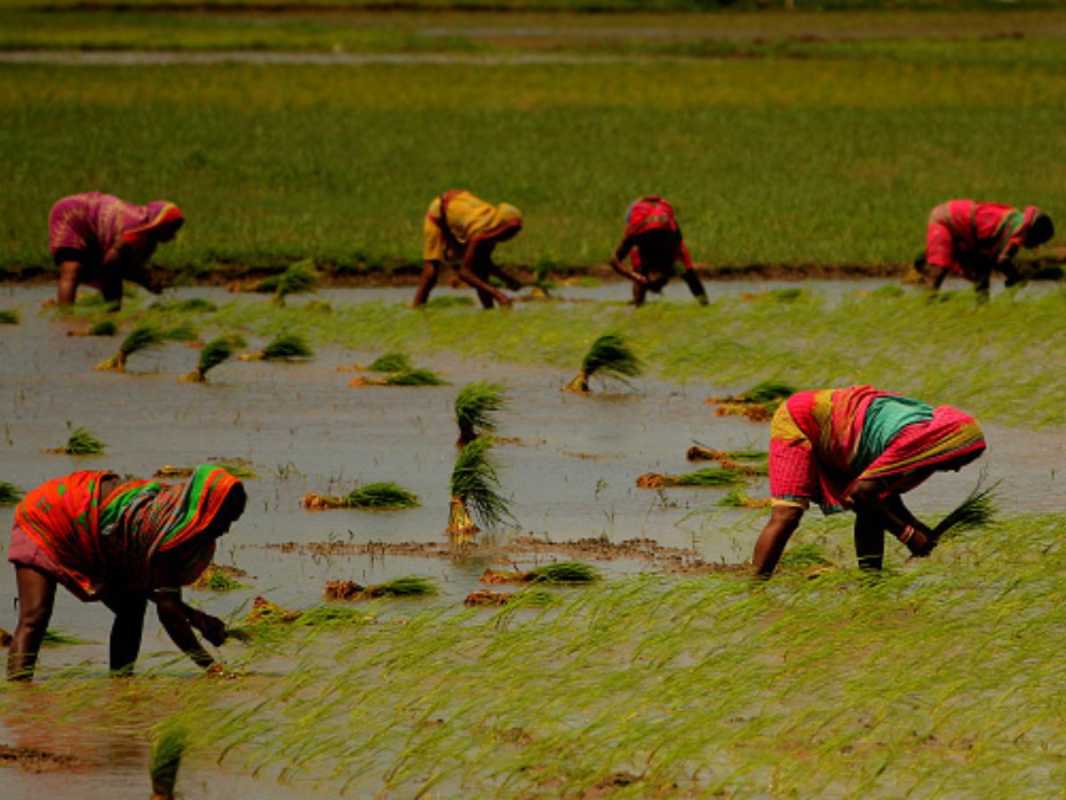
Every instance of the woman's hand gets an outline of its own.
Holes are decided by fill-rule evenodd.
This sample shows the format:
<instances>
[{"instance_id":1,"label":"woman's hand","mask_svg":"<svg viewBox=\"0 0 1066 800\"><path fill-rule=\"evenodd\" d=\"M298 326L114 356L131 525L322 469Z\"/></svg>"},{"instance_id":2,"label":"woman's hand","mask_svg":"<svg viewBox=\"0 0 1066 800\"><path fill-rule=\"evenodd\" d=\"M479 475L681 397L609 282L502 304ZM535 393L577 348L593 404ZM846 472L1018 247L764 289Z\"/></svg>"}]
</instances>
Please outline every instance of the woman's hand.
<instances>
[{"instance_id":1,"label":"woman's hand","mask_svg":"<svg viewBox=\"0 0 1066 800\"><path fill-rule=\"evenodd\" d=\"M196 621L196 626L207 641L217 647L221 646L227 639L228 635L225 624L222 620L202 612L200 612L199 617Z\"/></svg>"}]
</instances>

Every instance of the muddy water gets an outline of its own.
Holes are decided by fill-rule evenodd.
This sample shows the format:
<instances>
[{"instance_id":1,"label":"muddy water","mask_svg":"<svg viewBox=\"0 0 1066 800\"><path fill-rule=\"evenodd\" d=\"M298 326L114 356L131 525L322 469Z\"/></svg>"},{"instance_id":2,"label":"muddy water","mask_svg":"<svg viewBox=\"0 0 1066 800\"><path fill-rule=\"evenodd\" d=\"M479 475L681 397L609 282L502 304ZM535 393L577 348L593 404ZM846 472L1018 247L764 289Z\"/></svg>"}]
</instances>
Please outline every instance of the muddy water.
<instances>
[{"instance_id":1,"label":"muddy water","mask_svg":"<svg viewBox=\"0 0 1066 800\"><path fill-rule=\"evenodd\" d=\"M198 352L178 343L132 358L129 375L95 372L92 365L114 352L116 339L66 337L66 326L36 311L50 288L0 289L0 306L20 309L23 323L0 328L0 477L26 488L74 469L103 468L146 476L164 464L189 465L214 457L251 459L260 477L249 482L248 512L223 542L219 559L250 571L249 589L220 596L190 592L194 600L216 615L233 613L260 592L289 607L317 603L326 579L346 578L369 584L412 572L436 579L443 596L434 602L458 603L477 583L489 559L450 560L395 556L314 558L262 548L266 543L440 541L447 519L449 474L455 454L451 405L458 385L481 377L502 380L510 386L511 406L501 417L500 434L525 441L497 448L503 482L523 531L559 540L591 536L652 538L666 545L695 547L707 559L736 561L748 557L762 514L714 508L723 491L671 489L662 493L634 488L640 472L685 472L684 452L694 439L722 449L766 447L767 427L717 416L702 402L716 387L693 382L682 386L642 378L634 389L578 397L559 391L571 374L557 370L493 365L444 356L415 358L444 374L453 386L351 390L338 366L369 360L375 354L323 348L309 364L226 363L213 372L210 385L179 384L175 378L193 367ZM984 463L993 478L1003 478L1007 509L1051 508L1051 497L1062 496L1062 481L1052 469L1066 457L1064 438L987 426L991 446ZM14 779L15 770L0 770L3 797L20 797L54 784L85 798L141 796L141 789L127 791L134 775L143 776L144 752L134 747L128 758L107 757L107 772ZM42 670L84 660L103 668L111 614L98 605L80 604L61 589L52 625L93 642L44 652ZM397 513L305 512L298 502L307 490L344 493L356 483L394 479L422 497L422 508ZM943 510L963 497L975 480L973 472L939 476L911 495L917 513ZM104 457L77 458L41 452L65 442L68 422L87 427L109 445ZM185 791L189 797L250 796L235 775L212 784L193 770ZM371 300L407 301L409 289L323 291L334 306ZM14 575L0 567L0 627L13 627ZM565 290L576 299L625 298L623 286ZM145 652L172 650L154 620L147 629ZM308 796L305 792L255 786L256 797ZM221 291L193 289L179 293L227 302L233 297ZM609 573L647 568L641 561L603 563ZM839 282L814 289L838 297L856 285ZM13 509L0 507L0 529L8 531ZM730 283L712 288L713 293L756 289ZM765 480L747 488L754 497L767 494ZM512 531L489 534L504 543ZM237 302L263 302L259 297L241 297ZM668 294L683 299L684 286Z\"/></svg>"}]
</instances>

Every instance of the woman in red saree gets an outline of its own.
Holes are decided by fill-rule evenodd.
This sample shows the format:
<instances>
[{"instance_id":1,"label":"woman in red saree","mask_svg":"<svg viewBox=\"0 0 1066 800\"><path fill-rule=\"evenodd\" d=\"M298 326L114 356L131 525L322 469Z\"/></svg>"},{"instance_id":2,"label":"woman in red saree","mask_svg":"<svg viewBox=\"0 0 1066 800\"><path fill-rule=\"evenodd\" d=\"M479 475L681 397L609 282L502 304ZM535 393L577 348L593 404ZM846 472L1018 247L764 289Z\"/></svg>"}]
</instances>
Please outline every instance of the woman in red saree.
<instances>
[{"instance_id":1,"label":"woman in red saree","mask_svg":"<svg viewBox=\"0 0 1066 800\"><path fill-rule=\"evenodd\" d=\"M771 575L787 543L812 500L827 514L847 509L855 511L855 547L860 567L879 570L883 561L885 529L891 531L915 556L927 555L937 544L933 530L914 517L902 502L901 495L917 486L936 471L957 470L977 458L986 448L983 433L974 418L951 406L937 406L861 385L846 388L799 392L791 396L777 411L772 419L769 468L773 511L756 544L752 562L758 575Z\"/></svg>"},{"instance_id":2,"label":"woman in red saree","mask_svg":"<svg viewBox=\"0 0 1066 800\"><path fill-rule=\"evenodd\" d=\"M116 614L110 637L110 666L117 673L129 672L139 652L147 602L155 603L160 620L175 644L206 670L215 664L196 638L194 628L216 647L227 637L223 622L183 603L180 588L193 582L213 559L216 541L242 513L247 499L242 483L224 470L211 465L200 465L187 482L170 485L144 480L123 480L109 472L83 471L50 480L28 493L16 509L8 560L15 565L20 614L8 658L8 679L30 679L53 608L56 586L61 583L83 602L101 601Z\"/></svg>"},{"instance_id":3,"label":"woman in red saree","mask_svg":"<svg viewBox=\"0 0 1066 800\"><path fill-rule=\"evenodd\" d=\"M657 194L640 198L632 203L626 213L624 237L612 257L611 266L615 271L633 282L633 303L638 307L644 303L648 289L658 294L673 275L676 262L681 261L684 267L682 276L693 295L702 306L707 304L707 297L686 246L672 206ZM627 269L624 262L628 254L633 269Z\"/></svg>"},{"instance_id":4,"label":"woman in red saree","mask_svg":"<svg viewBox=\"0 0 1066 800\"><path fill-rule=\"evenodd\" d=\"M171 241L184 223L184 218L178 206L166 201L154 201L144 205L130 204L112 195L90 192L62 198L52 207L49 216L50 249L59 274L57 303L61 306L73 304L78 286L83 283L98 289L109 303L121 305L123 280L132 281L157 294L161 288L144 268L158 244Z\"/></svg>"},{"instance_id":5,"label":"woman in red saree","mask_svg":"<svg viewBox=\"0 0 1066 800\"><path fill-rule=\"evenodd\" d=\"M1020 248L1035 248L1049 241L1055 235L1051 218L1034 205L1021 210L1005 205L957 199L939 205L932 210L928 221L926 249L915 262L915 268L926 277L927 282L934 290L939 289L948 274L954 274L976 283L976 289L981 296L987 298L992 271L998 271L1006 275L1006 285L1011 286L1021 279L1012 261Z\"/></svg>"}]
</instances>

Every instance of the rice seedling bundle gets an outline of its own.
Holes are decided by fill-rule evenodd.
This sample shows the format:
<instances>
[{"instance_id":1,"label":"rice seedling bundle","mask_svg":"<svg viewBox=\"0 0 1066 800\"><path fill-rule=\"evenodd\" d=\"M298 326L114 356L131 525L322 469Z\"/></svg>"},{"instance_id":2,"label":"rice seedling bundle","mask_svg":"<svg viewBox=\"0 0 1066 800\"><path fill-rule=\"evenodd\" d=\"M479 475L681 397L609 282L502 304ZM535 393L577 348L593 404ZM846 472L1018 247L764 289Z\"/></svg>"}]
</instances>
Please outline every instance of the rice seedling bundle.
<instances>
[{"instance_id":1,"label":"rice seedling bundle","mask_svg":"<svg viewBox=\"0 0 1066 800\"><path fill-rule=\"evenodd\" d=\"M732 486L745 481L745 474L739 470L710 467L703 469L677 475L654 473L645 473L637 478L636 482L637 488L655 488L685 486L690 487L715 487Z\"/></svg>"},{"instance_id":2,"label":"rice seedling bundle","mask_svg":"<svg viewBox=\"0 0 1066 800\"><path fill-rule=\"evenodd\" d=\"M173 800L178 771L187 745L187 736L184 728L176 723L163 728L153 744L150 761L150 776L152 787L152 800Z\"/></svg>"},{"instance_id":3,"label":"rice seedling bundle","mask_svg":"<svg viewBox=\"0 0 1066 800\"><path fill-rule=\"evenodd\" d=\"M211 563L191 586L192 589L217 592L227 592L246 588L246 584L242 583L238 578L247 576L247 572L238 568L226 565L220 565Z\"/></svg>"},{"instance_id":4,"label":"rice seedling bundle","mask_svg":"<svg viewBox=\"0 0 1066 800\"><path fill-rule=\"evenodd\" d=\"M314 353L303 337L296 334L280 334L271 341L257 356L264 360L290 360L311 358Z\"/></svg>"},{"instance_id":5,"label":"rice seedling bundle","mask_svg":"<svg viewBox=\"0 0 1066 800\"><path fill-rule=\"evenodd\" d=\"M327 582L324 593L326 600L344 600L348 601L392 597L413 597L434 595L437 590L433 582L427 578L416 576L405 576L380 584L363 586L353 581L336 580Z\"/></svg>"},{"instance_id":6,"label":"rice seedling bundle","mask_svg":"<svg viewBox=\"0 0 1066 800\"><path fill-rule=\"evenodd\" d=\"M6 481L0 481L0 505L12 505L19 502L23 494L22 490L14 484Z\"/></svg>"},{"instance_id":7,"label":"rice seedling bundle","mask_svg":"<svg viewBox=\"0 0 1066 800\"><path fill-rule=\"evenodd\" d=\"M595 568L580 562L568 561L543 565L527 571L515 569L510 571L485 570L479 579L482 583L493 584L532 583L554 583L565 584L588 583L598 580L601 576Z\"/></svg>"},{"instance_id":8,"label":"rice seedling bundle","mask_svg":"<svg viewBox=\"0 0 1066 800\"><path fill-rule=\"evenodd\" d=\"M345 507L379 510L393 510L413 508L419 506L420 502L417 495L393 482L376 482L361 486L347 495L345 499Z\"/></svg>"},{"instance_id":9,"label":"rice seedling bundle","mask_svg":"<svg viewBox=\"0 0 1066 800\"><path fill-rule=\"evenodd\" d=\"M103 453L106 445L84 427L78 427L72 431L65 446L58 451L71 455L95 455Z\"/></svg>"},{"instance_id":10,"label":"rice seedling bundle","mask_svg":"<svg viewBox=\"0 0 1066 800\"><path fill-rule=\"evenodd\" d=\"M197 368L192 372L184 376L183 381L205 383L207 372L229 359L234 354L230 341L225 337L218 337L208 342L200 352Z\"/></svg>"},{"instance_id":11,"label":"rice seedling bundle","mask_svg":"<svg viewBox=\"0 0 1066 800\"><path fill-rule=\"evenodd\" d=\"M772 502L770 498L753 498L741 489L732 489L717 501L716 505L722 507L755 509L769 507Z\"/></svg>"},{"instance_id":12,"label":"rice seedling bundle","mask_svg":"<svg viewBox=\"0 0 1066 800\"><path fill-rule=\"evenodd\" d=\"M508 501L501 494L501 485L496 467L491 458L491 442L485 438L479 438L462 448L455 461L450 483L451 502L448 532L457 537L470 536L479 530L477 523L487 527L493 527L505 522L514 520Z\"/></svg>"},{"instance_id":13,"label":"rice seedling bundle","mask_svg":"<svg viewBox=\"0 0 1066 800\"><path fill-rule=\"evenodd\" d=\"M605 333L595 340L582 361L581 372L566 386L567 390L586 394L589 390L589 379L596 374L624 381L628 378L642 374L643 366L620 334L614 333Z\"/></svg>"},{"instance_id":14,"label":"rice seedling bundle","mask_svg":"<svg viewBox=\"0 0 1066 800\"><path fill-rule=\"evenodd\" d=\"M318 283L318 277L314 269L314 261L309 259L292 264L279 276L262 281L257 288L257 291L274 291L274 303L283 306L285 303L285 297L289 295L304 293L314 290Z\"/></svg>"},{"instance_id":15,"label":"rice seedling bundle","mask_svg":"<svg viewBox=\"0 0 1066 800\"><path fill-rule=\"evenodd\" d=\"M366 369L376 372L398 372L410 370L412 367L409 356L401 352L390 352L380 356L371 363Z\"/></svg>"},{"instance_id":16,"label":"rice seedling bundle","mask_svg":"<svg viewBox=\"0 0 1066 800\"><path fill-rule=\"evenodd\" d=\"M13 309L0 309L0 324L14 325L18 324L20 319L19 312Z\"/></svg>"},{"instance_id":17,"label":"rice seedling bundle","mask_svg":"<svg viewBox=\"0 0 1066 800\"><path fill-rule=\"evenodd\" d=\"M97 370L111 370L119 372L124 372L129 357L135 353L155 347L162 343L164 339L158 328L150 325L142 325L133 329L125 338L121 344L118 352L111 358L104 361L97 365Z\"/></svg>"},{"instance_id":18,"label":"rice seedling bundle","mask_svg":"<svg viewBox=\"0 0 1066 800\"><path fill-rule=\"evenodd\" d=\"M954 535L966 530L987 526L993 522L998 512L997 503L999 481L984 489L979 481L977 485L961 503L941 520L933 530L934 540L940 540L949 534Z\"/></svg>"},{"instance_id":19,"label":"rice seedling bundle","mask_svg":"<svg viewBox=\"0 0 1066 800\"><path fill-rule=\"evenodd\" d=\"M495 413L505 407L506 401L504 394L505 388L502 384L479 381L466 385L457 395L454 405L456 418L460 433L457 445L461 447L471 442L482 432L492 432L496 430Z\"/></svg>"},{"instance_id":20,"label":"rice seedling bundle","mask_svg":"<svg viewBox=\"0 0 1066 800\"><path fill-rule=\"evenodd\" d=\"M432 370L421 368L413 368L389 375L384 380L384 385L397 386L431 386L442 385L446 382Z\"/></svg>"}]
</instances>

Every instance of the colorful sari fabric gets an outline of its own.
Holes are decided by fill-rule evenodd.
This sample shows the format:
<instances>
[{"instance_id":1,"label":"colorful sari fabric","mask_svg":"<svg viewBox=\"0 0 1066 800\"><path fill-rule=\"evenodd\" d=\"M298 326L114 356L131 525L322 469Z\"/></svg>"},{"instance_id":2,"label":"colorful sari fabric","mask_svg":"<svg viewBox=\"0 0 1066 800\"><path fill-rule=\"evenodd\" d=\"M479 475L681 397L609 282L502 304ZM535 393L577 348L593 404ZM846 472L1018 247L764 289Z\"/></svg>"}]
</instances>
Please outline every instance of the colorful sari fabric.
<instances>
[{"instance_id":1,"label":"colorful sari fabric","mask_svg":"<svg viewBox=\"0 0 1066 800\"><path fill-rule=\"evenodd\" d=\"M798 392L782 404L772 419L769 468L771 492L775 505L798 505L804 507L813 499L827 514L844 509L857 482L865 480L892 479L886 494L899 494L914 488L937 466L958 467L979 456L986 446L982 431L973 418L952 406L931 407L924 403L863 385L846 388Z\"/></svg>"},{"instance_id":2,"label":"colorful sari fabric","mask_svg":"<svg viewBox=\"0 0 1066 800\"><path fill-rule=\"evenodd\" d=\"M50 248L54 257L59 251L74 251L93 263L102 264L113 259L123 244L143 245L150 234L162 226L183 221L183 214L175 204L165 201L154 201L144 205L130 204L114 196L95 192L64 197L52 207L49 217Z\"/></svg>"},{"instance_id":3,"label":"colorful sari fabric","mask_svg":"<svg viewBox=\"0 0 1066 800\"><path fill-rule=\"evenodd\" d=\"M466 247L472 242L496 238L510 231L521 229L523 222L522 214L517 208L506 203L492 205L463 190L451 190L435 198L429 206L423 225L423 261L455 261L461 258Z\"/></svg>"},{"instance_id":4,"label":"colorful sari fabric","mask_svg":"<svg viewBox=\"0 0 1066 800\"><path fill-rule=\"evenodd\" d=\"M153 481L136 480L120 483L103 498L100 491L104 480L116 476L109 472L82 471L48 481L28 493L15 510L15 526L31 539L62 572L58 577L84 599L94 600L107 593L146 593L154 589L159 573L152 569L152 558L186 544L193 545L215 518L227 495L239 482L226 471L211 465L200 465L186 483L169 485ZM206 567L214 553L213 537L186 551L184 561L166 577L181 584L192 582Z\"/></svg>"},{"instance_id":5,"label":"colorful sari fabric","mask_svg":"<svg viewBox=\"0 0 1066 800\"><path fill-rule=\"evenodd\" d=\"M1023 211L1011 206L960 199L947 202L934 208L930 215L927 228L926 261L929 266L944 269L973 280L977 278L972 263L973 259L981 259L993 264L1009 261L1017 250L1024 245L1027 233L1043 212L1035 206L1027 206Z\"/></svg>"},{"instance_id":6,"label":"colorful sari fabric","mask_svg":"<svg viewBox=\"0 0 1066 800\"><path fill-rule=\"evenodd\" d=\"M664 199L656 195L649 195L634 201L627 210L625 218L625 243L634 271L643 272L645 267L651 267L650 252L642 253L641 242L646 239L650 244L653 239L670 238L665 251L670 253L674 262L680 260L689 271L694 268L691 256L686 246L672 206ZM661 242L656 241L655 246L648 249L657 251L662 250ZM624 257L626 253L622 252L620 257Z\"/></svg>"}]
</instances>

